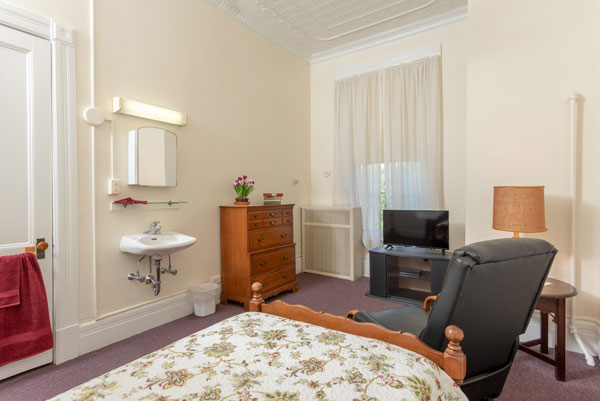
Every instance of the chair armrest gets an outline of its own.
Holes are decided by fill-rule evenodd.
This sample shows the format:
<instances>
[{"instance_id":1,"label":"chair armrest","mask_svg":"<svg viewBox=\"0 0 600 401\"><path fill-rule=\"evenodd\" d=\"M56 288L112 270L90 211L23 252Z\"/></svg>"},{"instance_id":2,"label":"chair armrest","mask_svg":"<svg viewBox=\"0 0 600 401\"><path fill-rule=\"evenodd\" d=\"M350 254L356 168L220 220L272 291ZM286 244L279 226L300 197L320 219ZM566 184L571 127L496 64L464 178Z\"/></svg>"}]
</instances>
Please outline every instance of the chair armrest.
<instances>
[{"instance_id":1,"label":"chair armrest","mask_svg":"<svg viewBox=\"0 0 600 401\"><path fill-rule=\"evenodd\" d=\"M347 312L345 317L347 318L345 319L353 319L354 315L360 311L358 310L351 310Z\"/></svg>"},{"instance_id":2,"label":"chair armrest","mask_svg":"<svg viewBox=\"0 0 600 401\"><path fill-rule=\"evenodd\" d=\"M433 303L437 298L437 296L429 296L424 300L424 304L423 306L425 311L430 311Z\"/></svg>"}]
</instances>

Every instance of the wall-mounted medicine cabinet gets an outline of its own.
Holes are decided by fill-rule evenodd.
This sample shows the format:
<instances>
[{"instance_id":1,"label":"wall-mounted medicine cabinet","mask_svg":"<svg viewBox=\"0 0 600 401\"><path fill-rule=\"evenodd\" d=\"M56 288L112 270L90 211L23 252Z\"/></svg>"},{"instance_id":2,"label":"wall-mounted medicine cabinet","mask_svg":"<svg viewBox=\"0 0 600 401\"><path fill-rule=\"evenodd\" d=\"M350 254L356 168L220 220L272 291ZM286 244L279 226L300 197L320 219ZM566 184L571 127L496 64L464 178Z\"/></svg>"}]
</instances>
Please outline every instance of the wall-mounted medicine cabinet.
<instances>
[{"instance_id":1,"label":"wall-mounted medicine cabinet","mask_svg":"<svg viewBox=\"0 0 600 401\"><path fill-rule=\"evenodd\" d=\"M129 131L128 142L128 184L133 185L156 186L177 186L177 136L172 132L160 128L152 127L141 127L135 130Z\"/></svg>"}]
</instances>

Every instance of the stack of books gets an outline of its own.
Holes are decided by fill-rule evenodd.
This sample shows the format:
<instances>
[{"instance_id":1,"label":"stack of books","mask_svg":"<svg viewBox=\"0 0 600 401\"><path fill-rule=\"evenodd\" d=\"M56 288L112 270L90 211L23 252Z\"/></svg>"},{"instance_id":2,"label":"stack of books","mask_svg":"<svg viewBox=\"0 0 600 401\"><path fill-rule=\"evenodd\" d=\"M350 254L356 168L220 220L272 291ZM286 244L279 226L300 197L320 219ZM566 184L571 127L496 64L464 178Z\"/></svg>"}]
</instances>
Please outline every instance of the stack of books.
<instances>
[{"instance_id":1,"label":"stack of books","mask_svg":"<svg viewBox=\"0 0 600 401\"><path fill-rule=\"evenodd\" d=\"M283 193L263 193L264 199L264 205L281 205L282 201Z\"/></svg>"}]
</instances>

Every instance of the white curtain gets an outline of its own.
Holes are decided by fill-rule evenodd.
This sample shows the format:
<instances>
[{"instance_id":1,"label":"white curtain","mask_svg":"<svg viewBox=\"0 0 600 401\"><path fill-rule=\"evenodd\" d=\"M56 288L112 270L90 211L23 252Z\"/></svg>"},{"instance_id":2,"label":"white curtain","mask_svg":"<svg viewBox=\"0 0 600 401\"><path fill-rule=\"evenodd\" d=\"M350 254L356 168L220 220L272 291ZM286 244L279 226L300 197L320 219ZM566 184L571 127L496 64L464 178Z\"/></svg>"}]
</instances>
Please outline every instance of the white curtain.
<instances>
[{"instance_id":1,"label":"white curtain","mask_svg":"<svg viewBox=\"0 0 600 401\"><path fill-rule=\"evenodd\" d=\"M339 206L361 206L363 233L363 242L368 249L382 244L381 212L383 207L390 209L439 209L443 207L442 186L442 152L441 65L440 56L432 56L396 66L336 81L335 105L336 111L335 137L334 202Z\"/></svg>"}]
</instances>

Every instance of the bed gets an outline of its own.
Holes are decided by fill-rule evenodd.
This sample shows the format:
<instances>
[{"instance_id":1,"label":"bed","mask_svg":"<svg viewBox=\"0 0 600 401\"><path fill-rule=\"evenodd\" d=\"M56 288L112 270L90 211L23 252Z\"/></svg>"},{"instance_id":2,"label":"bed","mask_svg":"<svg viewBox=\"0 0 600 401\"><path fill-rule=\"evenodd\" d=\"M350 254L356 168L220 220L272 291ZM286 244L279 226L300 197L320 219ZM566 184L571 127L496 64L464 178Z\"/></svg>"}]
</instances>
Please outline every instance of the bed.
<instances>
[{"instance_id":1,"label":"bed","mask_svg":"<svg viewBox=\"0 0 600 401\"><path fill-rule=\"evenodd\" d=\"M87 382L53 398L57 401L78 400L263 400L276 401L317 400L414 400L463 401L467 399L458 386L465 373L465 359L460 349L461 330L451 326L445 330L450 343L444 354L429 348L413 335L390 331L369 323L358 323L346 318L313 311L303 306L288 305L278 300L267 305L262 299L260 282L252 285L254 295L248 312L231 317Z\"/></svg>"}]
</instances>

